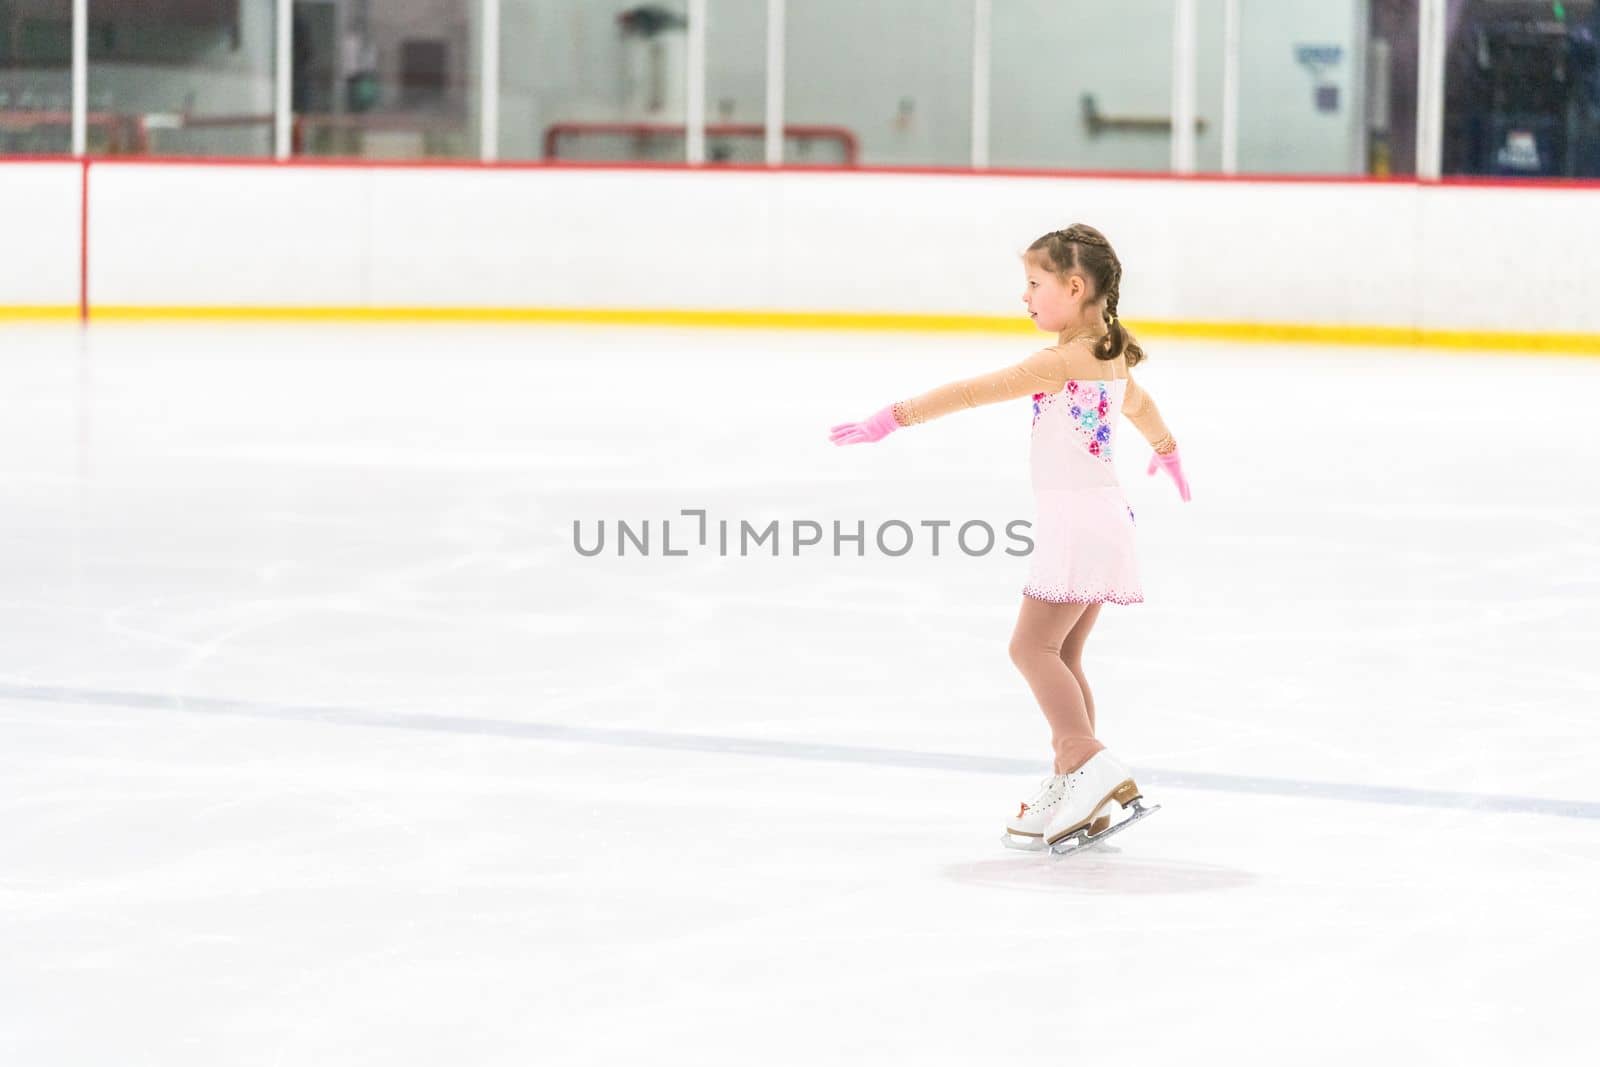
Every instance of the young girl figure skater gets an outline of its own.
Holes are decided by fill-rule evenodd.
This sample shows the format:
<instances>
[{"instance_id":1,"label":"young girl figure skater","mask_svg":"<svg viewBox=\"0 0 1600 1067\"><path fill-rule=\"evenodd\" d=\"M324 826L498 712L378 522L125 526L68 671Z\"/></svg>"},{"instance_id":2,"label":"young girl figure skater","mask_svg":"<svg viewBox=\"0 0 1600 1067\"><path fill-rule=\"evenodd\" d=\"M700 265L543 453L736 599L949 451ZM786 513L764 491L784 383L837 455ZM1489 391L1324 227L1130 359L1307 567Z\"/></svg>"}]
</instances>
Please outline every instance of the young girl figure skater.
<instances>
[{"instance_id":1,"label":"young girl figure skater","mask_svg":"<svg viewBox=\"0 0 1600 1067\"><path fill-rule=\"evenodd\" d=\"M834 425L829 436L836 445L876 442L894 431L967 408L1032 396L1031 479L1036 504L1035 545L1009 654L1038 701L1050 729L1055 772L1006 824L1005 842L1014 847L1065 851L1089 844L1146 814L1134 776L1096 739L1093 698L1081 663L1085 644L1103 605L1143 602L1133 543L1134 521L1113 467L1118 412L1126 416L1154 448L1147 474L1162 468L1172 477L1184 502L1191 498L1176 445L1151 397L1133 381L1129 370L1146 357L1117 318L1121 265L1108 240L1092 227L1079 224L1039 237L1023 255L1026 284L1022 299L1039 329L1057 335L1057 342L1013 366L982 376L956 382L887 406L863 422Z\"/></svg>"}]
</instances>

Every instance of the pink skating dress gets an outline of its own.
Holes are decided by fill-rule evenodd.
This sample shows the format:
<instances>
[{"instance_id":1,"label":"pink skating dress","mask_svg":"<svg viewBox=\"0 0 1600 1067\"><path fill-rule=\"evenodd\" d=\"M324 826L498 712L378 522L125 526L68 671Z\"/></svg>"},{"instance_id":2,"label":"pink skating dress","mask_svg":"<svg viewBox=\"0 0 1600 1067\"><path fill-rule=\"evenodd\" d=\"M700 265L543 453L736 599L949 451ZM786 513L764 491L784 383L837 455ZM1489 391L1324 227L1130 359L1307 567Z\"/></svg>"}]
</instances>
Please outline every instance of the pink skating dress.
<instances>
[{"instance_id":1,"label":"pink skating dress","mask_svg":"<svg viewBox=\"0 0 1600 1067\"><path fill-rule=\"evenodd\" d=\"M1103 362L1093 356L1091 338L1066 338L1011 367L940 387L894 405L895 421L906 427L981 405L1032 396L1031 479L1037 508L1029 570L1023 591L1026 596L1053 602L1134 604L1144 601L1134 550L1134 519L1112 465L1119 415L1125 416L1158 452L1176 447L1154 402L1129 374L1125 357Z\"/></svg>"},{"instance_id":2,"label":"pink skating dress","mask_svg":"<svg viewBox=\"0 0 1600 1067\"><path fill-rule=\"evenodd\" d=\"M1143 602L1134 543L1134 517L1117 478L1113 460L1117 427L1128 380L1069 379L1058 392L1034 394L1030 465L1036 512L1029 572L1022 591L1029 597L1057 603L1113 603L1125 605Z\"/></svg>"}]
</instances>

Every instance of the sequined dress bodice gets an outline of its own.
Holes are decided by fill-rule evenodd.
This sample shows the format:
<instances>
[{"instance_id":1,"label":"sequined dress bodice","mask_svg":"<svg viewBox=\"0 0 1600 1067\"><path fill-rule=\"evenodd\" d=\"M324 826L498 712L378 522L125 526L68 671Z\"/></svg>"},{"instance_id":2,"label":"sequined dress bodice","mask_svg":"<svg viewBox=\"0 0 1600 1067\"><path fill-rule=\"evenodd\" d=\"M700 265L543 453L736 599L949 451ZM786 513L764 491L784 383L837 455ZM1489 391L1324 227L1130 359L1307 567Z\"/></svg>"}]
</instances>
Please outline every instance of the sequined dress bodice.
<instances>
[{"instance_id":1,"label":"sequined dress bodice","mask_svg":"<svg viewBox=\"0 0 1600 1067\"><path fill-rule=\"evenodd\" d=\"M1127 379L1101 380L1069 379L1058 392L1034 394L1031 452L1031 477L1035 489L1068 490L1118 486L1113 460L1118 419L1127 387Z\"/></svg>"}]
</instances>

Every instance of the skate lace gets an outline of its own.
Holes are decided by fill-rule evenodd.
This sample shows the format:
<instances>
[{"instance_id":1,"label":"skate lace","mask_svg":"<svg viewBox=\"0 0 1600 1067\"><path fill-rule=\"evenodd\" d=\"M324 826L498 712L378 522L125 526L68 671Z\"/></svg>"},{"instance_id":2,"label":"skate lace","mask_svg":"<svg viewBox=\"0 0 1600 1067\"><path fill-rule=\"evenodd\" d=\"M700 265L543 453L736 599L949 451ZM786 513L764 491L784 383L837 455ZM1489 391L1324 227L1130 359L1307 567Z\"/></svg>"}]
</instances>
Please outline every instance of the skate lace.
<instances>
[{"instance_id":1,"label":"skate lace","mask_svg":"<svg viewBox=\"0 0 1600 1067\"><path fill-rule=\"evenodd\" d=\"M1057 800L1063 791L1062 786L1065 776L1051 776L1042 780L1038 791L1032 799L1025 803L1024 810L1036 809L1041 806Z\"/></svg>"}]
</instances>

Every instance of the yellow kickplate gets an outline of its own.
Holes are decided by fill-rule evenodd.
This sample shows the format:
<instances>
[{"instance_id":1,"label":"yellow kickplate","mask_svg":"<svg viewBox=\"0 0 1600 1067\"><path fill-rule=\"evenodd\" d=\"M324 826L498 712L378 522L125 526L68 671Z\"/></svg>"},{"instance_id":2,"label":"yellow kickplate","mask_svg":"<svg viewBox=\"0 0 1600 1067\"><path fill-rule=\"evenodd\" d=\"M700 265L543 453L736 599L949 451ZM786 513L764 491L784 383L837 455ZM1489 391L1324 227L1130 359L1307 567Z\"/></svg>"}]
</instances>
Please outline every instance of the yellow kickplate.
<instances>
[{"instance_id":1,"label":"yellow kickplate","mask_svg":"<svg viewBox=\"0 0 1600 1067\"><path fill-rule=\"evenodd\" d=\"M163 306L92 305L91 320L227 320L389 322L460 322L631 325L661 327L890 332L961 332L1025 336L1039 334L1031 322L1016 316L888 312L800 311L768 309L729 310L650 308L292 306ZM1427 329L1394 326L1257 322L1140 321L1127 324L1139 339L1177 339L1248 343L1301 343L1367 347L1396 346L1501 354L1600 356L1600 333ZM0 307L0 318L69 318L78 314L77 307Z\"/></svg>"}]
</instances>

